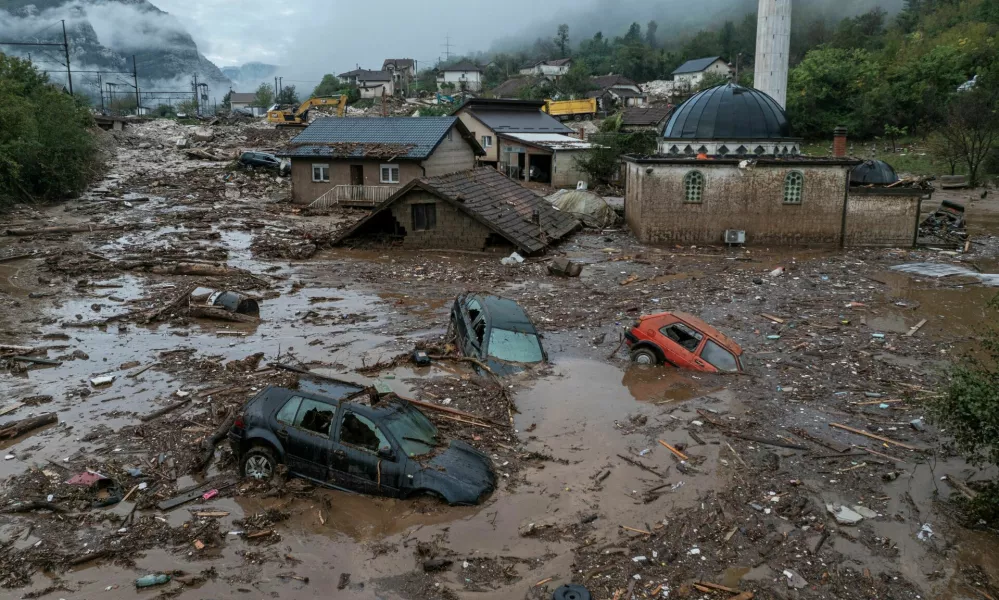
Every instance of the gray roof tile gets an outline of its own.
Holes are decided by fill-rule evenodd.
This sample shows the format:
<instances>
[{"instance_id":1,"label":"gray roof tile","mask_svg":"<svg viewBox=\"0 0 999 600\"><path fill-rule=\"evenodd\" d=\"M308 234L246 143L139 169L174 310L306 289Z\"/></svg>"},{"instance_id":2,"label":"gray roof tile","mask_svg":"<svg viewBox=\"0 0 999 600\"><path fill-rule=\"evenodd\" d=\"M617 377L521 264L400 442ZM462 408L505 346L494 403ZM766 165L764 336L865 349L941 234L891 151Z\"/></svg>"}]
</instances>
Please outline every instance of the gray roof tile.
<instances>
[{"instance_id":1,"label":"gray roof tile","mask_svg":"<svg viewBox=\"0 0 999 600\"><path fill-rule=\"evenodd\" d=\"M330 157L334 158L391 157L420 160L428 157L446 134L456 124L457 118L452 116L436 117L411 117L321 118L316 120L298 136L291 141L291 148L281 156L294 157Z\"/></svg>"},{"instance_id":2,"label":"gray roof tile","mask_svg":"<svg viewBox=\"0 0 999 600\"><path fill-rule=\"evenodd\" d=\"M701 72L721 57L718 56L714 56L688 60L671 73L674 74L672 75Z\"/></svg>"}]
</instances>

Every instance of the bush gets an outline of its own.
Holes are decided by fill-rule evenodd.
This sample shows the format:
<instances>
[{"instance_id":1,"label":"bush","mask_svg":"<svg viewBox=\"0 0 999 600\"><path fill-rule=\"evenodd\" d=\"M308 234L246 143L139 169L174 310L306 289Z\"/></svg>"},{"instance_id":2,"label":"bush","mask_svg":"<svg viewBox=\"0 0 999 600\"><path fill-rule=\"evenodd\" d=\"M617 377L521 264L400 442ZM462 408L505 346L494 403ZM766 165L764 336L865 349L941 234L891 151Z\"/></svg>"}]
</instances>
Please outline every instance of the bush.
<instances>
[{"instance_id":1,"label":"bush","mask_svg":"<svg viewBox=\"0 0 999 600\"><path fill-rule=\"evenodd\" d=\"M655 132L642 132L630 134L611 132L591 135L587 140L601 147L592 149L583 156L575 159L578 168L587 174L593 183L610 183L616 179L620 171L620 157L625 154L644 155L653 154L657 147L657 136Z\"/></svg>"},{"instance_id":2,"label":"bush","mask_svg":"<svg viewBox=\"0 0 999 600\"><path fill-rule=\"evenodd\" d=\"M930 403L930 414L934 422L943 428L953 437L957 449L974 465L999 464L999 358L999 333L993 330L982 340L981 347L989 357L983 360L970 356L951 368L949 384L941 396ZM999 486L991 482L975 499L966 505L970 516L975 520L984 520L989 523L999 522ZM999 295L989 303L994 310L999 300Z\"/></svg>"},{"instance_id":3,"label":"bush","mask_svg":"<svg viewBox=\"0 0 999 600\"><path fill-rule=\"evenodd\" d=\"M0 54L0 205L21 200L55 200L77 195L102 172L106 156L99 146L92 116L85 102L76 99L50 83L46 75L38 71L27 61Z\"/></svg>"}]
</instances>

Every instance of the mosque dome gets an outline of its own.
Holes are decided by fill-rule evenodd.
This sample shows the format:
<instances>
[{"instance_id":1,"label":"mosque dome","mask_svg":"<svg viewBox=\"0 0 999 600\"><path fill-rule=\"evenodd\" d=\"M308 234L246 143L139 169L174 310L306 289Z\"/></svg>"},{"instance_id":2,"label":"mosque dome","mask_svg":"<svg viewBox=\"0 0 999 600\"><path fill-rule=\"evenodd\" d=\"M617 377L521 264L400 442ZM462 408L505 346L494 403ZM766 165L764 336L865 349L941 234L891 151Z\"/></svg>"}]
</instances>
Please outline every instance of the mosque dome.
<instances>
[{"instance_id":1,"label":"mosque dome","mask_svg":"<svg viewBox=\"0 0 999 600\"><path fill-rule=\"evenodd\" d=\"M886 162L879 160L868 160L857 166L851 171L850 182L851 185L886 185L894 183L898 181L899 177L893 167Z\"/></svg>"},{"instance_id":2,"label":"mosque dome","mask_svg":"<svg viewBox=\"0 0 999 600\"><path fill-rule=\"evenodd\" d=\"M663 138L671 140L773 140L790 138L790 126L784 111L776 101L765 93L756 89L729 83L704 90L694 95L675 108L663 131Z\"/></svg>"}]
</instances>

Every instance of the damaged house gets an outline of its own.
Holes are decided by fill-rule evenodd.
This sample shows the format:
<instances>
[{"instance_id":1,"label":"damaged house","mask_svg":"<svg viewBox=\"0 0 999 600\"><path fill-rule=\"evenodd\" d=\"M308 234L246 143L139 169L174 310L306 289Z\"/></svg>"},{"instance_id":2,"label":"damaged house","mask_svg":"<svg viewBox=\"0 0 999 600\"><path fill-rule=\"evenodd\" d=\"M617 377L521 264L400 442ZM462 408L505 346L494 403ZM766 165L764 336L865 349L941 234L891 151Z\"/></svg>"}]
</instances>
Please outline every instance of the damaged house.
<instances>
[{"instance_id":1,"label":"damaged house","mask_svg":"<svg viewBox=\"0 0 999 600\"><path fill-rule=\"evenodd\" d=\"M576 229L580 224L574 217L555 209L543 198L490 167L480 167L475 169L434 177L416 179L376 207L371 214L340 235L333 244L341 244L351 240L375 237L398 242L405 248L441 248L475 250L512 247L524 254L538 253Z\"/></svg>"},{"instance_id":2,"label":"damaged house","mask_svg":"<svg viewBox=\"0 0 999 600\"><path fill-rule=\"evenodd\" d=\"M800 155L799 140L791 136L789 123L781 106L763 91L727 83L696 94L674 110L663 131L657 156L625 156L626 170L625 217L629 226L641 242L679 244L741 243L752 244L838 246L912 246L915 240L922 193L900 192L874 187L866 189L850 184L851 172L861 161L847 156L845 128L835 131L832 157L814 158Z\"/></svg>"},{"instance_id":3,"label":"damaged house","mask_svg":"<svg viewBox=\"0 0 999 600\"><path fill-rule=\"evenodd\" d=\"M497 167L511 178L544 183L557 187L576 187L578 181L588 181L588 176L578 168L576 159L593 148L592 144L574 136L575 132L555 118L542 111L544 101L473 98L463 103L454 113L481 144L485 152L479 163Z\"/></svg>"},{"instance_id":4,"label":"damaged house","mask_svg":"<svg viewBox=\"0 0 999 600\"><path fill-rule=\"evenodd\" d=\"M445 174L473 168L477 157L484 152L457 116L438 117L340 118L319 118L290 142L290 147L278 156L290 159L293 201L300 204L372 206L384 200L414 179Z\"/></svg>"}]
</instances>

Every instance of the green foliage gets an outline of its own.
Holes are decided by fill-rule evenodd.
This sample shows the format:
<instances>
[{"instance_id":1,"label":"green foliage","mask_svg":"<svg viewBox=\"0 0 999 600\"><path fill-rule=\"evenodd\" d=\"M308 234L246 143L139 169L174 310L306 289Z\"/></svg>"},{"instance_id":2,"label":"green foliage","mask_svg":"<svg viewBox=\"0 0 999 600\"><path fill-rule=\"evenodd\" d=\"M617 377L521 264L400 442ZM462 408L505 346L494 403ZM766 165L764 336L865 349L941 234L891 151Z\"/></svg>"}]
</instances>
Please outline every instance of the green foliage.
<instances>
[{"instance_id":1,"label":"green foliage","mask_svg":"<svg viewBox=\"0 0 999 600\"><path fill-rule=\"evenodd\" d=\"M884 129L884 135L891 141L892 147L892 152L895 152L897 148L897 139L908 134L908 127L897 127L890 124L885 124Z\"/></svg>"},{"instance_id":2,"label":"green foliage","mask_svg":"<svg viewBox=\"0 0 999 600\"><path fill-rule=\"evenodd\" d=\"M728 76L718 73L706 73L698 85L696 91L699 91L711 88L729 82L730 80Z\"/></svg>"},{"instance_id":3,"label":"green foliage","mask_svg":"<svg viewBox=\"0 0 999 600\"><path fill-rule=\"evenodd\" d=\"M177 105L177 114L184 114L189 116L197 114L198 106L196 102L192 99L190 100L186 100Z\"/></svg>"},{"instance_id":4,"label":"green foliage","mask_svg":"<svg viewBox=\"0 0 999 600\"><path fill-rule=\"evenodd\" d=\"M562 24L558 26L556 38L554 40L555 44L559 47L560 53L560 57L564 58L568 56L567 52L569 45L569 26L566 24Z\"/></svg>"},{"instance_id":5,"label":"green foliage","mask_svg":"<svg viewBox=\"0 0 999 600\"><path fill-rule=\"evenodd\" d=\"M171 118L176 116L176 111L172 105L166 104L159 104L156 108L152 110L152 116L162 118Z\"/></svg>"},{"instance_id":6,"label":"green foliage","mask_svg":"<svg viewBox=\"0 0 999 600\"><path fill-rule=\"evenodd\" d=\"M292 85L283 87L278 95L276 96L275 101L277 104L290 105L298 105L300 102L296 89L294 85Z\"/></svg>"},{"instance_id":7,"label":"green foliage","mask_svg":"<svg viewBox=\"0 0 999 600\"><path fill-rule=\"evenodd\" d=\"M960 92L956 94L949 104L945 124L939 131L939 135L946 139L954 153L958 156L967 168L969 184L974 187L980 182L979 174L982 166L996 150L999 145L999 77L985 77L970 91ZM994 72L999 76L999 68Z\"/></svg>"},{"instance_id":8,"label":"green foliage","mask_svg":"<svg viewBox=\"0 0 999 600\"><path fill-rule=\"evenodd\" d=\"M338 95L343 85L335 75L327 73L323 77L321 81L314 89L310 97L322 97Z\"/></svg>"},{"instance_id":9,"label":"green foliage","mask_svg":"<svg viewBox=\"0 0 999 600\"><path fill-rule=\"evenodd\" d=\"M625 154L646 155L655 153L657 143L657 136L655 132L641 132L628 134L615 132L592 134L588 140L600 146L575 159L578 168L587 174L592 182L606 184L616 179L620 171L620 157Z\"/></svg>"},{"instance_id":10,"label":"green foliage","mask_svg":"<svg viewBox=\"0 0 999 600\"><path fill-rule=\"evenodd\" d=\"M56 200L77 195L103 171L105 156L98 144L93 128L93 119L85 105L49 83L48 77L31 66L30 62L0 54L0 206L18 200Z\"/></svg>"},{"instance_id":11,"label":"green foliage","mask_svg":"<svg viewBox=\"0 0 999 600\"><path fill-rule=\"evenodd\" d=\"M846 50L838 48L824 47L808 53L800 65L790 72L787 93L787 111L796 135L808 138L829 137L836 126L846 126L851 134L862 138L871 136L873 132L870 125L863 117L865 94L879 75L877 67L870 53L861 49Z\"/></svg>"},{"instance_id":12,"label":"green foliage","mask_svg":"<svg viewBox=\"0 0 999 600\"><path fill-rule=\"evenodd\" d=\"M421 105L418 110L421 117L432 116L449 116L458 106L446 103L441 104L427 106L425 105Z\"/></svg>"},{"instance_id":13,"label":"green foliage","mask_svg":"<svg viewBox=\"0 0 999 600\"><path fill-rule=\"evenodd\" d=\"M267 83L261 83L255 93L254 101L250 105L256 107L269 108L274 104L274 96L273 89Z\"/></svg>"},{"instance_id":14,"label":"green foliage","mask_svg":"<svg viewBox=\"0 0 999 600\"><path fill-rule=\"evenodd\" d=\"M232 92L230 89L224 96L222 100L222 108L227 111L231 109L231 96Z\"/></svg>"},{"instance_id":15,"label":"green foliage","mask_svg":"<svg viewBox=\"0 0 999 600\"><path fill-rule=\"evenodd\" d=\"M585 97L586 93L597 88L596 87L589 76L590 70L584 59L578 59L573 61L571 66L567 73L558 80L555 85L555 89L560 97L574 99Z\"/></svg>"}]
</instances>

